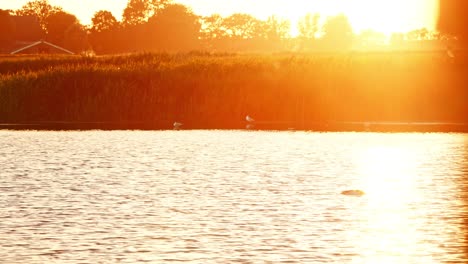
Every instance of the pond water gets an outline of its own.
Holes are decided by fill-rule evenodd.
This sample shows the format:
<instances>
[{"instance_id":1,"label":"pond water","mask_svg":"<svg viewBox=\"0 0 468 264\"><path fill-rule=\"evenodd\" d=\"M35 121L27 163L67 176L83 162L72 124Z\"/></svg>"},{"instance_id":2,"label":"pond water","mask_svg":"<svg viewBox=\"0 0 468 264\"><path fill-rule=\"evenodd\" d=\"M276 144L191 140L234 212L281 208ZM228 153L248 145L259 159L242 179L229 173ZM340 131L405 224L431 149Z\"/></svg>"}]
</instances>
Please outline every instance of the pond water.
<instances>
[{"instance_id":1,"label":"pond water","mask_svg":"<svg viewBox=\"0 0 468 264\"><path fill-rule=\"evenodd\" d=\"M2 130L0 135L0 254L2 263L257 263L465 263L468 259L468 134L420 133L339 133L203 130L181 131L77 131L67 132ZM358 189L366 193L362 196L341 195L342 190Z\"/></svg>"}]
</instances>

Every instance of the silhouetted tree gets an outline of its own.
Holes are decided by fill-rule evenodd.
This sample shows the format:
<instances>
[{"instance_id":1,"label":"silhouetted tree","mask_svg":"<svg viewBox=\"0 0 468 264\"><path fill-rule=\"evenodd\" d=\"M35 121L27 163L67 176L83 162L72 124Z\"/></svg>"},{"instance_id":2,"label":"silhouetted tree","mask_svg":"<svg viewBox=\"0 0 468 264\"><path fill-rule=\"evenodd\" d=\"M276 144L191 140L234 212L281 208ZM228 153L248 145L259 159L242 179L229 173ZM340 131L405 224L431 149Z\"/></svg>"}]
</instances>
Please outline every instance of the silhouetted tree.
<instances>
[{"instance_id":1,"label":"silhouetted tree","mask_svg":"<svg viewBox=\"0 0 468 264\"><path fill-rule=\"evenodd\" d=\"M9 11L0 9L0 50L3 46L4 49L7 46L14 40L16 29L14 21L11 16Z\"/></svg>"},{"instance_id":2,"label":"silhouetted tree","mask_svg":"<svg viewBox=\"0 0 468 264\"><path fill-rule=\"evenodd\" d=\"M15 40L24 41L36 41L41 39L45 37L44 29L40 25L37 16L33 15L29 15L25 16L12 16L15 26Z\"/></svg>"},{"instance_id":3,"label":"silhouetted tree","mask_svg":"<svg viewBox=\"0 0 468 264\"><path fill-rule=\"evenodd\" d=\"M423 29L418 29L410 31L406 34L407 38L407 40L414 41L426 40L430 38L430 34L428 30L425 28L421 28Z\"/></svg>"},{"instance_id":4,"label":"silhouetted tree","mask_svg":"<svg viewBox=\"0 0 468 264\"><path fill-rule=\"evenodd\" d=\"M290 22L287 20L281 19L275 16L270 16L266 21L264 24L266 36L269 41L277 41L288 38L290 33Z\"/></svg>"},{"instance_id":5,"label":"silhouetted tree","mask_svg":"<svg viewBox=\"0 0 468 264\"><path fill-rule=\"evenodd\" d=\"M70 26L67 29L64 34L63 45L68 49L74 52L78 53L84 51L89 50L89 46L88 35L85 27L79 24L79 23L75 23Z\"/></svg>"},{"instance_id":6,"label":"silhouetted tree","mask_svg":"<svg viewBox=\"0 0 468 264\"><path fill-rule=\"evenodd\" d=\"M226 30L227 35L232 38L237 39L249 39L262 36L265 36L265 32L262 29L262 21L259 20L251 15L247 14L243 14L237 13L225 18L222 25Z\"/></svg>"},{"instance_id":7,"label":"silhouetted tree","mask_svg":"<svg viewBox=\"0 0 468 264\"><path fill-rule=\"evenodd\" d=\"M308 13L303 17L299 20L298 25L299 37L306 39L315 39L319 33L321 29L319 22L320 20L320 15L318 14L312 14Z\"/></svg>"},{"instance_id":8,"label":"silhouetted tree","mask_svg":"<svg viewBox=\"0 0 468 264\"><path fill-rule=\"evenodd\" d=\"M123 15L123 20L124 24L129 25L133 25L140 24L144 22L145 22L148 17L148 2L145 0L129 0L127 6L124 10Z\"/></svg>"},{"instance_id":9,"label":"silhouetted tree","mask_svg":"<svg viewBox=\"0 0 468 264\"><path fill-rule=\"evenodd\" d=\"M91 30L95 32L100 32L114 30L119 26L119 22L116 19L111 12L102 10L95 13L92 19L92 23Z\"/></svg>"},{"instance_id":10,"label":"silhouetted tree","mask_svg":"<svg viewBox=\"0 0 468 264\"><path fill-rule=\"evenodd\" d=\"M160 10L172 3L172 0L129 0L127 6L123 12L123 25L134 25L141 24L147 22L149 18L153 16Z\"/></svg>"},{"instance_id":11,"label":"silhouetted tree","mask_svg":"<svg viewBox=\"0 0 468 264\"><path fill-rule=\"evenodd\" d=\"M222 50L233 51L261 50L267 41L268 29L265 21L260 20L248 14L237 13L223 19L221 27L225 33L222 39L217 43L219 44L218 48Z\"/></svg>"},{"instance_id":12,"label":"silhouetted tree","mask_svg":"<svg viewBox=\"0 0 468 264\"><path fill-rule=\"evenodd\" d=\"M300 48L301 49L309 50L317 48L317 39L320 34L322 29L320 23L320 14L311 14L309 13L302 17L299 21L297 26L299 33L298 37L296 41Z\"/></svg>"},{"instance_id":13,"label":"silhouetted tree","mask_svg":"<svg viewBox=\"0 0 468 264\"><path fill-rule=\"evenodd\" d=\"M26 3L21 9L20 9L16 11L16 15L25 16L36 16L42 28L46 31L47 31L47 20L49 16L63 10L59 7L50 5L50 4L48 0L37 0Z\"/></svg>"},{"instance_id":14,"label":"silhouetted tree","mask_svg":"<svg viewBox=\"0 0 468 264\"><path fill-rule=\"evenodd\" d=\"M204 47L215 50L230 51L244 51L277 50L283 47L286 39L289 38L290 28L290 22L271 15L266 21L260 20L248 14L237 13L224 18L217 14L201 18L201 23L200 38L202 39Z\"/></svg>"},{"instance_id":15,"label":"silhouetted tree","mask_svg":"<svg viewBox=\"0 0 468 264\"><path fill-rule=\"evenodd\" d=\"M64 40L66 31L72 26L79 24L78 19L74 15L67 13L63 11L58 11L60 12L55 12L49 15L45 20L47 32L47 39L52 42L63 45Z\"/></svg>"},{"instance_id":16,"label":"silhouetted tree","mask_svg":"<svg viewBox=\"0 0 468 264\"><path fill-rule=\"evenodd\" d=\"M120 24L112 14L111 12L103 10L96 12L92 19L92 24L91 29L89 35L89 42L95 52L99 54L108 53L116 53L126 51L124 47L128 41L128 37L123 34L122 28Z\"/></svg>"},{"instance_id":17,"label":"silhouetted tree","mask_svg":"<svg viewBox=\"0 0 468 264\"><path fill-rule=\"evenodd\" d=\"M189 9L185 6L180 4L170 4L160 10L152 17L148 20L148 28L152 41L149 48L151 49L164 50L186 50L197 49L199 46L199 40L201 25L198 17Z\"/></svg>"},{"instance_id":18,"label":"silhouetted tree","mask_svg":"<svg viewBox=\"0 0 468 264\"><path fill-rule=\"evenodd\" d=\"M200 32L202 40L203 39L209 40L214 39L219 39L226 36L226 30L223 26L223 22L224 18L218 14L213 14L213 15L206 17L202 17L201 20L201 27Z\"/></svg>"},{"instance_id":19,"label":"silhouetted tree","mask_svg":"<svg viewBox=\"0 0 468 264\"><path fill-rule=\"evenodd\" d=\"M282 50L285 46L286 39L290 37L290 25L289 21L279 18L275 16L271 16L265 21L260 21L259 26L260 24L261 29L260 29L263 33L251 40L252 50L258 50L269 51Z\"/></svg>"},{"instance_id":20,"label":"silhouetted tree","mask_svg":"<svg viewBox=\"0 0 468 264\"><path fill-rule=\"evenodd\" d=\"M329 17L325 23L323 27L324 36L323 37L323 43L326 49L338 50L342 50L350 48L352 44L353 36L353 31L348 19L345 15L339 15L337 16Z\"/></svg>"}]
</instances>

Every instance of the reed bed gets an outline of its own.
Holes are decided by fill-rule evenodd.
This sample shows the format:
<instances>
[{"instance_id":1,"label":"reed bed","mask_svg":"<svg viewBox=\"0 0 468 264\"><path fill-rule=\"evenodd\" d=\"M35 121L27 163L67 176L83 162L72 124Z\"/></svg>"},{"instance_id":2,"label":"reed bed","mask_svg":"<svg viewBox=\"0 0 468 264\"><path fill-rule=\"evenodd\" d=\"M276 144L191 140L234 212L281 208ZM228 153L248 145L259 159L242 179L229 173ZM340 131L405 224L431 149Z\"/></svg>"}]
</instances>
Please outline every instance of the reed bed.
<instances>
[{"instance_id":1,"label":"reed bed","mask_svg":"<svg viewBox=\"0 0 468 264\"><path fill-rule=\"evenodd\" d=\"M468 122L468 67L466 54L459 54L453 59L442 52L426 53L357 53L333 54L229 54L187 53L183 54L151 53L94 57L66 56L46 56L0 57L0 123L62 122L103 122L153 124L171 124L176 120L193 127L204 128L229 128L243 125L247 114L268 122L287 122L301 125L339 121L350 122L359 121L424 122Z\"/></svg>"}]
</instances>

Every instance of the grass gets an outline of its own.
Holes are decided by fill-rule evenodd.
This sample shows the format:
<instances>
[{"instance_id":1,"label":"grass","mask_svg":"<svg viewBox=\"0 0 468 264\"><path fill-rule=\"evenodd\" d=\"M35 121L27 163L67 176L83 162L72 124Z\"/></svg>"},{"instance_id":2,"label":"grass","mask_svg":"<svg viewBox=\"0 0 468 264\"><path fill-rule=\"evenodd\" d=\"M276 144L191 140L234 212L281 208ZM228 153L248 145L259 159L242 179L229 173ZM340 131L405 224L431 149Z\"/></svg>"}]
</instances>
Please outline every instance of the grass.
<instances>
[{"instance_id":1,"label":"grass","mask_svg":"<svg viewBox=\"0 0 468 264\"><path fill-rule=\"evenodd\" d=\"M36 56L0 57L0 123L65 122L102 122L164 126L178 120L192 127L207 128L229 128L243 126L245 115L249 114L259 120L308 126L313 124L338 121L348 122L361 121L394 122L468 122L468 67L467 54L460 53L453 59L442 52L428 53L360 53L332 54L213 54L197 53L175 54L141 54L95 57L63 56Z\"/></svg>"}]
</instances>

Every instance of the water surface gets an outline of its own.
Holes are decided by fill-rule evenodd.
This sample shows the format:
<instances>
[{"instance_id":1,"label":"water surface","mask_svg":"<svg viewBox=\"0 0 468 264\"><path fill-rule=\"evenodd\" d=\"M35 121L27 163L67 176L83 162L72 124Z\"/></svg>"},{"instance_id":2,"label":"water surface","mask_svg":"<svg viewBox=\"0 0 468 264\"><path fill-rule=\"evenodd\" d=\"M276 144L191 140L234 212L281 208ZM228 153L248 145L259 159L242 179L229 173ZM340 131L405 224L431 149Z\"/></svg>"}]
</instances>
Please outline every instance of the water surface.
<instances>
[{"instance_id":1,"label":"water surface","mask_svg":"<svg viewBox=\"0 0 468 264\"><path fill-rule=\"evenodd\" d=\"M0 249L1 263L235 263L467 263L468 134L408 133L334 133L235 131L88 131L82 132L16 131L0 130ZM367 193L361 197L344 196L339 193L347 189L361 189Z\"/></svg>"}]
</instances>

